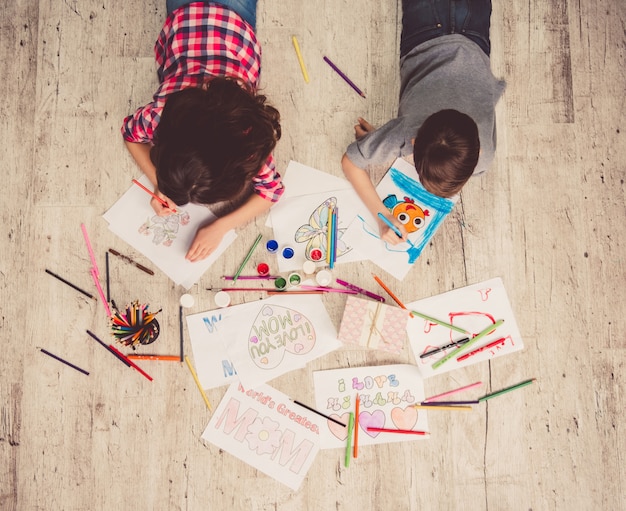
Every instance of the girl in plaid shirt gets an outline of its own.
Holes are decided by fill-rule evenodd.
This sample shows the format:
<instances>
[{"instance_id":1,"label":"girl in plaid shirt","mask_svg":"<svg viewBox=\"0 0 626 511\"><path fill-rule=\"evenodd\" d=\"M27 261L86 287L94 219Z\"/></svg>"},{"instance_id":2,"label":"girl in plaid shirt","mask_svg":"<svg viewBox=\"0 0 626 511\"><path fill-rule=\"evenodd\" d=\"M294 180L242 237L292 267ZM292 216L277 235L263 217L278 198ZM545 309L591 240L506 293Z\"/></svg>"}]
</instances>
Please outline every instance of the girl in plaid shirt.
<instances>
[{"instance_id":1,"label":"girl in plaid shirt","mask_svg":"<svg viewBox=\"0 0 626 511\"><path fill-rule=\"evenodd\" d=\"M151 102L123 120L122 132L126 145L138 165L154 185L155 193L170 206L166 207L155 199L150 202L159 215L168 215L175 206L190 203L210 204L236 198L247 191L252 184L254 193L234 211L199 229L185 257L191 261L203 260L218 246L226 232L243 224L268 210L282 195L284 188L271 154L281 134L278 111L265 103L266 97L257 94L260 68L261 49L255 35L256 0L222 0L218 3L167 0L168 16L155 45L155 51L160 85Z\"/></svg>"}]
</instances>

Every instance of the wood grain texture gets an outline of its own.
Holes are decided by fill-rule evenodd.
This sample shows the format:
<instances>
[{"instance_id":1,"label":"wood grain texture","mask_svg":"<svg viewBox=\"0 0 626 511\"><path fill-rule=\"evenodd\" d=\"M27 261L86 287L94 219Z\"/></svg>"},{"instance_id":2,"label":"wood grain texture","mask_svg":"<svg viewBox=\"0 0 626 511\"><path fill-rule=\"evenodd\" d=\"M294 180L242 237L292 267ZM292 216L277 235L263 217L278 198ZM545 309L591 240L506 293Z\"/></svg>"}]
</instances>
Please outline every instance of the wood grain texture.
<instances>
[{"instance_id":1,"label":"wood grain texture","mask_svg":"<svg viewBox=\"0 0 626 511\"><path fill-rule=\"evenodd\" d=\"M118 133L123 117L149 100L157 84L152 48L165 16L164 1L69 0L58 2L16 0L0 6L0 58L4 66L4 96L0 106L1 168L4 188L0 230L0 331L5 345L0 362L0 510L219 509L248 510L358 509L377 510L581 510L626 508L626 443L623 424L626 353L625 171L626 7L623 2L557 0L495 3L492 19L492 69L508 83L497 109L498 150L491 170L465 187L459 204L402 283L366 261L338 266L335 275L377 292L370 274L376 271L405 303L500 275L504 280L526 346L522 352L427 380L426 393L433 394L480 380L492 391L534 376L536 385L485 403L473 414L428 414L432 436L429 441L363 448L348 470L339 451L321 451L299 492L294 492L199 438L210 416L184 364L141 362L153 382L124 366L86 334L87 328L105 338L108 325L101 306L44 273L46 267L93 292L80 222L87 226L102 272L106 248L113 247L150 266L149 262L111 234L101 216L139 175ZM350 1L272 2L259 2L258 35L263 47L262 91L282 114L283 136L274 154L282 171L291 159L341 177L340 161L359 115L380 126L397 110L401 1L389 0L359 4ZM178 353L178 299L183 292L158 271L154 278L119 260L111 258L111 293L119 304L138 298L163 307L158 352ZM278 389L305 402L313 402L312 370L414 361L408 349L398 356L345 348L271 382ZM240 231L236 241L191 290L197 302L190 313L214 308L212 294L204 290L235 271L257 234L272 235L261 217ZM321 60L326 54L367 93L361 99ZM91 371L89 378L37 352L42 346ZM339 327L345 296L323 297L335 326ZM296 34L311 80L305 84L291 42ZM208 390L208 399L216 406L225 389ZM233 303L257 299L259 295L235 295Z\"/></svg>"}]
</instances>

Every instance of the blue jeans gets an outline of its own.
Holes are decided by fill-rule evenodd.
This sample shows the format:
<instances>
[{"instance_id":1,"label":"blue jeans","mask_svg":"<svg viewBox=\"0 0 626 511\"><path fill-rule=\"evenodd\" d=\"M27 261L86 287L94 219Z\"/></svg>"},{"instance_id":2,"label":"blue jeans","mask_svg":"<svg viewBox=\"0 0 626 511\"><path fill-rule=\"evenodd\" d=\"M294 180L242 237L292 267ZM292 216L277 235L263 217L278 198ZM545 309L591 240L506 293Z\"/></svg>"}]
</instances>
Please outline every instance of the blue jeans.
<instances>
[{"instance_id":1,"label":"blue jeans","mask_svg":"<svg viewBox=\"0 0 626 511\"><path fill-rule=\"evenodd\" d=\"M489 57L490 53L490 40L489 36L491 7L491 0L403 0L403 13L400 52L402 57L423 42L445 35L458 33L474 41Z\"/></svg>"},{"instance_id":2,"label":"blue jeans","mask_svg":"<svg viewBox=\"0 0 626 511\"><path fill-rule=\"evenodd\" d=\"M235 12L240 16L256 30L256 14L257 0L220 0L213 2L209 2L208 0L204 3L216 3L228 8ZM198 0L166 0L167 13L169 14L178 8Z\"/></svg>"}]
</instances>

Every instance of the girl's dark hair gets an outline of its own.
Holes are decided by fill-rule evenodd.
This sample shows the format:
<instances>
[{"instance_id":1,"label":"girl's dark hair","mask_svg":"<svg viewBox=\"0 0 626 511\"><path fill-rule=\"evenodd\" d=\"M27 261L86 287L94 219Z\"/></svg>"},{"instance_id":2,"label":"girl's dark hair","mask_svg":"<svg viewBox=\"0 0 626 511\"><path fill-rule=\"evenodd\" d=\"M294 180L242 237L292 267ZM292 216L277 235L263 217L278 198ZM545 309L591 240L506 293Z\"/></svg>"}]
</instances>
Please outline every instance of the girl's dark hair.
<instances>
[{"instance_id":1,"label":"girl's dark hair","mask_svg":"<svg viewBox=\"0 0 626 511\"><path fill-rule=\"evenodd\" d=\"M281 135L279 111L265 103L266 96L257 95L249 88L230 78L215 77L200 87L188 88L170 95L162 112L150 156L157 170L157 178L159 190L178 205L190 203L209 204L231 199L241 193L259 171L273 150Z\"/></svg>"},{"instance_id":2,"label":"girl's dark hair","mask_svg":"<svg viewBox=\"0 0 626 511\"><path fill-rule=\"evenodd\" d=\"M428 117L418 130L414 145L414 162L422 185L433 194L443 197L450 197L458 193L471 176L477 164L480 150L480 143L477 125L472 118L465 114L452 109L448 109L437 112Z\"/></svg>"}]
</instances>

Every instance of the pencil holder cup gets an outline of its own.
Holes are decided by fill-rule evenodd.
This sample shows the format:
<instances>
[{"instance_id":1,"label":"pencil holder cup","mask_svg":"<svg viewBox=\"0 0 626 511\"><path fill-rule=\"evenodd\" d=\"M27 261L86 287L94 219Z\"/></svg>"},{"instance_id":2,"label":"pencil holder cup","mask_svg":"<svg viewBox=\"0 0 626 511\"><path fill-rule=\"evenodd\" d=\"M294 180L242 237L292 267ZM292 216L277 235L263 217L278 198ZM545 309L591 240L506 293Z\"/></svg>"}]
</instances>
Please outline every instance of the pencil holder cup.
<instances>
[{"instance_id":1,"label":"pencil holder cup","mask_svg":"<svg viewBox=\"0 0 626 511\"><path fill-rule=\"evenodd\" d=\"M150 313L145 305L140 305L137 300L128 305L123 312L116 310L112 315L110 319L112 333L118 342L126 346L131 346L134 350L137 345L145 345L150 344L157 340L160 333L160 326L155 317L160 311Z\"/></svg>"}]
</instances>

